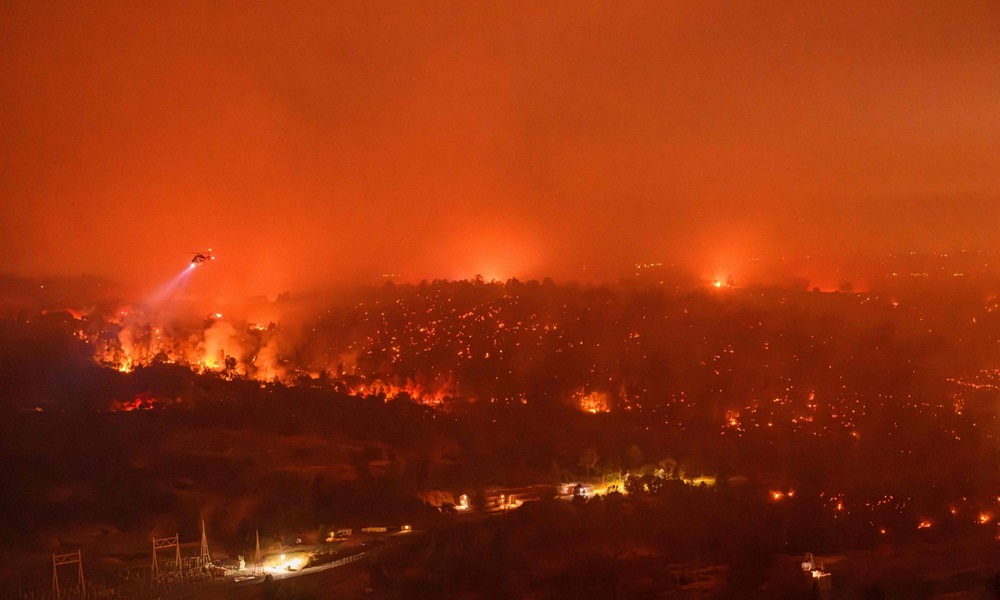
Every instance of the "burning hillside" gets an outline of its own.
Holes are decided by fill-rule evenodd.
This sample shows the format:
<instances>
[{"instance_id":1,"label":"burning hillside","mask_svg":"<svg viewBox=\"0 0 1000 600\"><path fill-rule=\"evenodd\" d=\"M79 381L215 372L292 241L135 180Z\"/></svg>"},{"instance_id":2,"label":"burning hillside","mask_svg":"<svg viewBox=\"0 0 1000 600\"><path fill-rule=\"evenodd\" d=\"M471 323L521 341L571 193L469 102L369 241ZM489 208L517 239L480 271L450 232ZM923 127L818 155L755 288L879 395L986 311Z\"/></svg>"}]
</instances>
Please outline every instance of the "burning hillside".
<instances>
[{"instance_id":1,"label":"burning hillside","mask_svg":"<svg viewBox=\"0 0 1000 600\"><path fill-rule=\"evenodd\" d=\"M740 290L674 295L661 291L511 281L504 283L476 280L360 289L331 298L281 298L257 311L169 312L138 305L60 314L97 364L124 373L155 365L171 365L229 380L327 387L351 395L409 399L432 406L457 398L514 405L543 398L590 413L625 411L646 414L665 424L703 423L737 433L759 427L853 432L865 416L912 406L924 413L929 405L947 404L947 379L967 369L941 351L940 331L950 328L953 337L966 336L969 320L928 324L934 316L915 306L902 312L893 301L871 294L818 294L805 292ZM265 315L263 320L246 316L253 312Z\"/></svg>"}]
</instances>

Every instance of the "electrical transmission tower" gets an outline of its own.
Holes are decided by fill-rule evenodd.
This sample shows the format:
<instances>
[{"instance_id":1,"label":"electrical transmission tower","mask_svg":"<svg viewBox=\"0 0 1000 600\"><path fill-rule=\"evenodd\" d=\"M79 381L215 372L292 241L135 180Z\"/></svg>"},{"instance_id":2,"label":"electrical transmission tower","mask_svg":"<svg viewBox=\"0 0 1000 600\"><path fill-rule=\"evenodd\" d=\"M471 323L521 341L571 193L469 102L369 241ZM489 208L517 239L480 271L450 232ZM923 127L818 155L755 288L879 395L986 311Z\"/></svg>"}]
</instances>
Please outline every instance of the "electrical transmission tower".
<instances>
[{"instance_id":1,"label":"electrical transmission tower","mask_svg":"<svg viewBox=\"0 0 1000 600\"><path fill-rule=\"evenodd\" d=\"M82 556L79 550L73 553L59 555L53 554L53 585L52 596L54 600L61 600L62 596L60 586L58 572L58 567L64 565L77 564L78 568L78 575L77 577L81 600L86 599L86 589L82 564Z\"/></svg>"},{"instance_id":2,"label":"electrical transmission tower","mask_svg":"<svg viewBox=\"0 0 1000 600\"><path fill-rule=\"evenodd\" d=\"M200 554L200 562L203 567L208 567L211 563L211 559L207 539L205 524L204 520L202 520L202 532Z\"/></svg>"},{"instance_id":3,"label":"electrical transmission tower","mask_svg":"<svg viewBox=\"0 0 1000 600\"><path fill-rule=\"evenodd\" d=\"M157 551L171 548L175 548L175 566L178 573L182 568L179 540L179 535L166 538L153 538L152 542L153 546L152 557L152 570L154 578L159 578L161 573L157 559Z\"/></svg>"}]
</instances>

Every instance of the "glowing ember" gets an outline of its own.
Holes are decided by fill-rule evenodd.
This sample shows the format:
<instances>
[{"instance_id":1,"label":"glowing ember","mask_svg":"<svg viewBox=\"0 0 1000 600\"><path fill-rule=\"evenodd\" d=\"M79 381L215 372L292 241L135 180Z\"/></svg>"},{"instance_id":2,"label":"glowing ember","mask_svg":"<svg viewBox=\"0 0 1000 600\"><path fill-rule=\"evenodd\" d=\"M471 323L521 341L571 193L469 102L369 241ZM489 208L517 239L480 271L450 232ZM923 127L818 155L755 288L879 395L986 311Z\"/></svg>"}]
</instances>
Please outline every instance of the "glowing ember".
<instances>
[{"instance_id":1,"label":"glowing ember","mask_svg":"<svg viewBox=\"0 0 1000 600\"><path fill-rule=\"evenodd\" d=\"M145 392L137 395L134 399L115 403L112 409L115 412L130 412L140 410L152 410L158 407L158 403L149 392Z\"/></svg>"}]
</instances>

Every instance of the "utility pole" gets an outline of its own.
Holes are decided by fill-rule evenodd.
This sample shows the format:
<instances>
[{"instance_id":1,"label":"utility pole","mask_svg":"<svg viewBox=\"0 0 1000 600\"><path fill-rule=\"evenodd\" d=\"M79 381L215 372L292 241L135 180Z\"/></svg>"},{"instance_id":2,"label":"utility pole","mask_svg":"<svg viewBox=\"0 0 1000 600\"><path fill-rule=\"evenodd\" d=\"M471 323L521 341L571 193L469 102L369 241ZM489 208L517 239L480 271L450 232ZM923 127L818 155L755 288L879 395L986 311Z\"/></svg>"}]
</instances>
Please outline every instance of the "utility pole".
<instances>
[{"instance_id":1,"label":"utility pole","mask_svg":"<svg viewBox=\"0 0 1000 600\"><path fill-rule=\"evenodd\" d=\"M260 550L259 535L259 530L256 530L255 534L256 536L256 545L254 565L254 575L259 576L263 574L263 567L261 554Z\"/></svg>"}]
</instances>

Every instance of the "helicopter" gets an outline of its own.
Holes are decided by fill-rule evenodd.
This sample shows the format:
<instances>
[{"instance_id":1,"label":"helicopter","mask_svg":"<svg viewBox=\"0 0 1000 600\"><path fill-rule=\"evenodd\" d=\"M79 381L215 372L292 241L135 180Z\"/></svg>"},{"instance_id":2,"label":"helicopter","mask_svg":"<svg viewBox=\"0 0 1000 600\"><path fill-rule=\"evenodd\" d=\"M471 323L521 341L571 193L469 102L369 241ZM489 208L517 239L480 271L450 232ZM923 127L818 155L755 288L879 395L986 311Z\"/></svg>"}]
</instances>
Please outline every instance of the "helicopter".
<instances>
[{"instance_id":1,"label":"helicopter","mask_svg":"<svg viewBox=\"0 0 1000 600\"><path fill-rule=\"evenodd\" d=\"M192 253L193 257L190 262L189 268L193 268L199 265L202 265L210 261L215 260L215 256L211 252L213 251L209 248L207 252L202 252Z\"/></svg>"}]
</instances>

